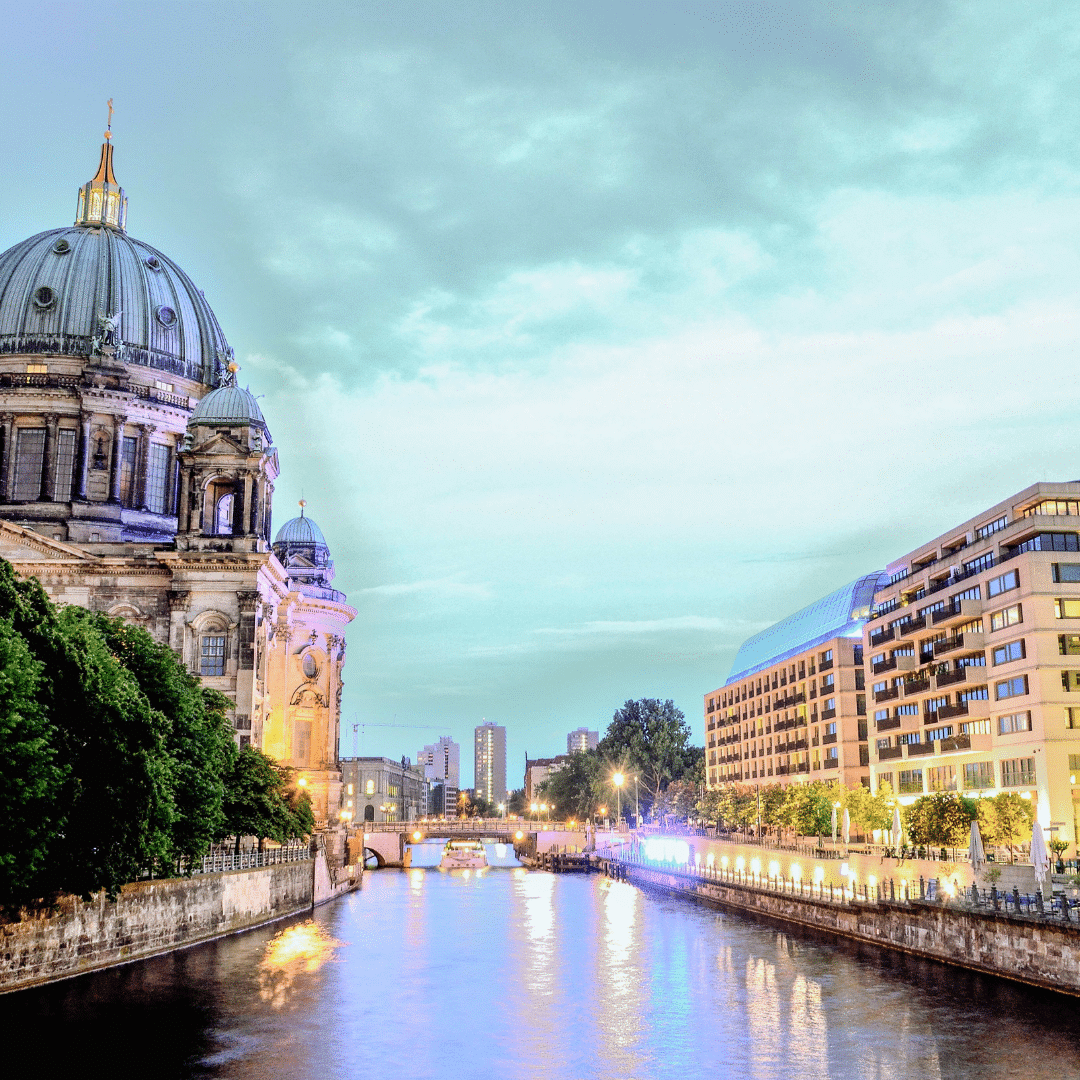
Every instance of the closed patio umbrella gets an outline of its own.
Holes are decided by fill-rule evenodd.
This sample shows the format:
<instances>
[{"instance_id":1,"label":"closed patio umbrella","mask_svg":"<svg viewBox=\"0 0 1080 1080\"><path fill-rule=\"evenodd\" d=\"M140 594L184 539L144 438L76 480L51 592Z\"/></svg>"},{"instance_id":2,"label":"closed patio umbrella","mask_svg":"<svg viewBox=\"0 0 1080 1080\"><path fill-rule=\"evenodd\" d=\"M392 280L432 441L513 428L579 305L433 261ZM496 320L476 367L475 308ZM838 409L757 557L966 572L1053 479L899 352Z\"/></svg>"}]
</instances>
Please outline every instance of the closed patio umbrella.
<instances>
[{"instance_id":1,"label":"closed patio umbrella","mask_svg":"<svg viewBox=\"0 0 1080 1080\"><path fill-rule=\"evenodd\" d=\"M837 814L836 807L834 806L831 813L831 824L832 842L835 843L837 838Z\"/></svg>"},{"instance_id":2,"label":"closed patio umbrella","mask_svg":"<svg viewBox=\"0 0 1080 1080\"><path fill-rule=\"evenodd\" d=\"M1030 851L1031 862L1035 869L1035 874L1037 882L1042 885L1049 870L1050 862L1043 829L1040 823L1036 821L1033 826L1033 832Z\"/></svg>"},{"instance_id":3,"label":"closed patio umbrella","mask_svg":"<svg viewBox=\"0 0 1080 1080\"><path fill-rule=\"evenodd\" d=\"M892 823L892 839L894 846L900 846L902 842L902 823L898 807L894 807Z\"/></svg>"},{"instance_id":4,"label":"closed patio umbrella","mask_svg":"<svg viewBox=\"0 0 1080 1080\"><path fill-rule=\"evenodd\" d=\"M973 870L978 871L986 862L985 852L977 819L973 819L971 823L969 849L969 855Z\"/></svg>"},{"instance_id":5,"label":"closed patio umbrella","mask_svg":"<svg viewBox=\"0 0 1080 1080\"><path fill-rule=\"evenodd\" d=\"M849 845L850 827L850 819L848 810L845 806L843 813L842 826L842 834L844 845Z\"/></svg>"}]
</instances>

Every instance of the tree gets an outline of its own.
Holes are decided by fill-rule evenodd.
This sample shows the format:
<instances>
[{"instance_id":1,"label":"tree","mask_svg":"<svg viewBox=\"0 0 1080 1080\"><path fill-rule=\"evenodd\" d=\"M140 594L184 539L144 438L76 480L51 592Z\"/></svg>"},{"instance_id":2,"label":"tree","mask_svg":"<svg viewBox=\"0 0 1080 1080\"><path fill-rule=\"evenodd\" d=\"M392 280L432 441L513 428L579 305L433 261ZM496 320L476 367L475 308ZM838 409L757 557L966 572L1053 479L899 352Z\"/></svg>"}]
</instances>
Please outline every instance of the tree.
<instances>
[{"instance_id":1,"label":"tree","mask_svg":"<svg viewBox=\"0 0 1080 1080\"><path fill-rule=\"evenodd\" d=\"M606 785L608 781L600 755L595 749L570 755L569 760L556 772L550 774L540 786L538 793L544 801L556 805L562 818L587 820L594 816L599 805L607 803ZM612 806L615 802L613 792L611 798Z\"/></svg>"},{"instance_id":2,"label":"tree","mask_svg":"<svg viewBox=\"0 0 1080 1080\"><path fill-rule=\"evenodd\" d=\"M280 843L310 834L315 827L309 799L306 793L289 786L293 770L282 767L260 750L251 746L241 749L235 756L225 784L222 835L235 836L237 851L242 836L255 836L259 841L260 850L264 839L272 839Z\"/></svg>"},{"instance_id":3,"label":"tree","mask_svg":"<svg viewBox=\"0 0 1080 1080\"><path fill-rule=\"evenodd\" d=\"M985 839L994 844L1008 847L1011 862L1015 862L1014 845L1030 839L1034 818L1034 807L1031 800L1025 800L1019 794L1003 792L991 799L979 799L977 805L980 827Z\"/></svg>"},{"instance_id":4,"label":"tree","mask_svg":"<svg viewBox=\"0 0 1080 1080\"><path fill-rule=\"evenodd\" d=\"M969 838L971 821L979 815L975 800L950 792L939 792L918 798L907 810L907 830L913 843L955 848L966 846Z\"/></svg>"},{"instance_id":5,"label":"tree","mask_svg":"<svg viewBox=\"0 0 1080 1080\"><path fill-rule=\"evenodd\" d=\"M507 806L507 813L510 815L523 815L526 809L525 788L520 788L511 792Z\"/></svg>"},{"instance_id":6,"label":"tree","mask_svg":"<svg viewBox=\"0 0 1080 1080\"><path fill-rule=\"evenodd\" d=\"M618 770L638 777L648 808L670 781L692 775L704 757L704 750L690 745L691 732L683 714L671 700L643 699L637 701L627 701L614 715L598 748L599 756L612 765L612 771Z\"/></svg>"},{"instance_id":7,"label":"tree","mask_svg":"<svg viewBox=\"0 0 1080 1080\"><path fill-rule=\"evenodd\" d=\"M24 640L14 630L10 622L0 618L0 776L4 777L0 789L0 909L10 914L36 897L35 884L44 872L50 846L56 832L59 802L64 775L57 762L54 730L38 699L42 667L32 656Z\"/></svg>"}]
</instances>

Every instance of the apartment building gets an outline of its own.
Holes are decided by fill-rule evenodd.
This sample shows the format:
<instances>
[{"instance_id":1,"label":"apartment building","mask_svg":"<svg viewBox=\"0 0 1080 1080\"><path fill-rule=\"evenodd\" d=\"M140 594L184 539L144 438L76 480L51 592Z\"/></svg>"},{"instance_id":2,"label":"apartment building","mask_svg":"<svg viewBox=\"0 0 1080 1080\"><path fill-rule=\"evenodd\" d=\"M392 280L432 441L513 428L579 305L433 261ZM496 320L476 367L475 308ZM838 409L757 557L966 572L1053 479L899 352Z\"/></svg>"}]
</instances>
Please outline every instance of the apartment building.
<instances>
[{"instance_id":1,"label":"apartment building","mask_svg":"<svg viewBox=\"0 0 1080 1080\"><path fill-rule=\"evenodd\" d=\"M1058 837L1076 843L1080 767L1080 483L1038 483L961 524L889 565L862 636L871 700L870 774L874 790L885 780L905 799L937 791L960 791L973 796L1013 791L1036 801L1039 820Z\"/></svg>"},{"instance_id":2,"label":"apartment building","mask_svg":"<svg viewBox=\"0 0 1080 1080\"><path fill-rule=\"evenodd\" d=\"M729 677L721 688L705 696L707 782L710 787L736 782L753 785L831 780L850 785L870 783L869 756L863 660L863 627L871 612L874 595L889 580L879 572L859 578L742 643Z\"/></svg>"},{"instance_id":3,"label":"apartment building","mask_svg":"<svg viewBox=\"0 0 1080 1080\"><path fill-rule=\"evenodd\" d=\"M567 735L567 755L597 749L599 742L599 732L590 730L584 727L580 727Z\"/></svg>"},{"instance_id":4,"label":"apartment building","mask_svg":"<svg viewBox=\"0 0 1080 1080\"><path fill-rule=\"evenodd\" d=\"M413 766L407 757L399 761L383 757L343 758L341 764L343 777L341 801L342 818L355 823L372 822L413 821L428 814L429 786L421 766Z\"/></svg>"},{"instance_id":5,"label":"apartment building","mask_svg":"<svg viewBox=\"0 0 1080 1080\"><path fill-rule=\"evenodd\" d=\"M486 721L474 729L474 788L476 796L495 806L506 803L507 798L506 773L506 728Z\"/></svg>"}]
</instances>

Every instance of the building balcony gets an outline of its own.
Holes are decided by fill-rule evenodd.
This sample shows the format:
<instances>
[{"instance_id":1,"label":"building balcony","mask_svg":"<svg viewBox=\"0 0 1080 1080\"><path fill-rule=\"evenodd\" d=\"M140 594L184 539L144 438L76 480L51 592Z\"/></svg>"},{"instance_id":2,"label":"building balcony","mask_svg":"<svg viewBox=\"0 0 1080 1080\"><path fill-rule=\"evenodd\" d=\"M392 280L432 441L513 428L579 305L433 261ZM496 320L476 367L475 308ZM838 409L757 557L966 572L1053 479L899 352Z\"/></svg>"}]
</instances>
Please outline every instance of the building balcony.
<instances>
[{"instance_id":1,"label":"building balcony","mask_svg":"<svg viewBox=\"0 0 1080 1080\"><path fill-rule=\"evenodd\" d=\"M809 773L810 769L810 765L809 762L802 762L797 765L792 767L792 771L799 773Z\"/></svg>"},{"instance_id":2,"label":"building balcony","mask_svg":"<svg viewBox=\"0 0 1080 1080\"><path fill-rule=\"evenodd\" d=\"M968 651L975 651L982 650L985 646L985 635L980 632L957 633L954 637L934 642L933 647L935 657L954 650L961 649Z\"/></svg>"},{"instance_id":3,"label":"building balcony","mask_svg":"<svg viewBox=\"0 0 1080 1080\"><path fill-rule=\"evenodd\" d=\"M876 731L881 732L901 728L901 719L898 717L893 717L880 720L876 722Z\"/></svg>"},{"instance_id":4,"label":"building balcony","mask_svg":"<svg viewBox=\"0 0 1080 1080\"><path fill-rule=\"evenodd\" d=\"M894 686L881 691L875 692L874 696L875 702L879 703L899 698L899 688Z\"/></svg>"},{"instance_id":5,"label":"building balcony","mask_svg":"<svg viewBox=\"0 0 1080 1080\"><path fill-rule=\"evenodd\" d=\"M889 671L897 669L897 661L895 657L873 664L872 671L874 676Z\"/></svg>"},{"instance_id":6,"label":"building balcony","mask_svg":"<svg viewBox=\"0 0 1080 1080\"><path fill-rule=\"evenodd\" d=\"M869 640L870 647L875 647L886 642L891 641L895 639L895 631L891 628L884 628L871 634Z\"/></svg>"},{"instance_id":7,"label":"building balcony","mask_svg":"<svg viewBox=\"0 0 1080 1080\"><path fill-rule=\"evenodd\" d=\"M822 710L821 715L821 720L824 721L830 720L836 716L836 708L831 708Z\"/></svg>"},{"instance_id":8,"label":"building balcony","mask_svg":"<svg viewBox=\"0 0 1080 1080\"><path fill-rule=\"evenodd\" d=\"M903 757L903 746L892 747L878 748L877 755L879 761L884 760L888 760L899 759Z\"/></svg>"},{"instance_id":9,"label":"building balcony","mask_svg":"<svg viewBox=\"0 0 1080 1080\"><path fill-rule=\"evenodd\" d=\"M932 613L933 626L946 625L952 622L968 620L980 617L983 612L983 604L981 600L965 599Z\"/></svg>"},{"instance_id":10,"label":"building balcony","mask_svg":"<svg viewBox=\"0 0 1080 1080\"><path fill-rule=\"evenodd\" d=\"M934 753L935 742L920 743L907 744L908 757L931 755Z\"/></svg>"},{"instance_id":11,"label":"building balcony","mask_svg":"<svg viewBox=\"0 0 1080 1080\"><path fill-rule=\"evenodd\" d=\"M963 702L956 705L948 705L939 707L937 711L937 717L938 721L942 721L954 718L968 715L968 706L967 702Z\"/></svg>"},{"instance_id":12,"label":"building balcony","mask_svg":"<svg viewBox=\"0 0 1080 1080\"><path fill-rule=\"evenodd\" d=\"M833 660L830 659L823 662L819 665L818 669L821 673L829 670L833 668L834 664Z\"/></svg>"},{"instance_id":13,"label":"building balcony","mask_svg":"<svg viewBox=\"0 0 1080 1080\"><path fill-rule=\"evenodd\" d=\"M966 752L971 750L971 737L967 735L961 735L937 741L938 753L943 754L957 752Z\"/></svg>"},{"instance_id":14,"label":"building balcony","mask_svg":"<svg viewBox=\"0 0 1080 1080\"><path fill-rule=\"evenodd\" d=\"M905 681L903 688L905 697L909 697L924 693L931 689L931 681L926 678L918 680L911 680Z\"/></svg>"},{"instance_id":15,"label":"building balcony","mask_svg":"<svg viewBox=\"0 0 1080 1080\"><path fill-rule=\"evenodd\" d=\"M941 688L959 683L965 682L967 677L967 667L960 667L946 673L940 674L935 677L936 687Z\"/></svg>"},{"instance_id":16,"label":"building balcony","mask_svg":"<svg viewBox=\"0 0 1080 1080\"><path fill-rule=\"evenodd\" d=\"M896 632L902 637L910 636L926 627L926 622L925 617L918 616L916 617L902 621L896 628Z\"/></svg>"},{"instance_id":17,"label":"building balcony","mask_svg":"<svg viewBox=\"0 0 1080 1080\"><path fill-rule=\"evenodd\" d=\"M838 737L836 733L827 734L822 737L822 745L829 745L837 742Z\"/></svg>"},{"instance_id":18,"label":"building balcony","mask_svg":"<svg viewBox=\"0 0 1080 1080\"><path fill-rule=\"evenodd\" d=\"M838 758L826 758L823 762L824 769L834 769L838 768L839 764Z\"/></svg>"}]
</instances>

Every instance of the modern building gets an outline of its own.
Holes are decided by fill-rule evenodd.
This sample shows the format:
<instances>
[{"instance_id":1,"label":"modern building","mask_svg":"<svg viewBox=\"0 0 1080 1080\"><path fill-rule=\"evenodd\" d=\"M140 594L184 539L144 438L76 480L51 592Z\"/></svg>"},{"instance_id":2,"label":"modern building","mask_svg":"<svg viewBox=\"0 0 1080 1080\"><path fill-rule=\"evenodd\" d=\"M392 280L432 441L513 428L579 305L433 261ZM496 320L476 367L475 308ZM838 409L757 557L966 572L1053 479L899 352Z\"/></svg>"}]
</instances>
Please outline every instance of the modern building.
<instances>
[{"instance_id":1,"label":"modern building","mask_svg":"<svg viewBox=\"0 0 1080 1080\"><path fill-rule=\"evenodd\" d=\"M849 785L870 783L862 630L870 614L875 590L888 579L876 573L861 577L747 640L740 648L725 685L705 696L707 785L713 787L736 782L756 786L829 779Z\"/></svg>"},{"instance_id":2,"label":"modern building","mask_svg":"<svg viewBox=\"0 0 1080 1080\"><path fill-rule=\"evenodd\" d=\"M507 798L506 773L506 728L486 721L474 729L474 789L476 796L493 805L504 804Z\"/></svg>"},{"instance_id":3,"label":"modern building","mask_svg":"<svg viewBox=\"0 0 1080 1080\"><path fill-rule=\"evenodd\" d=\"M303 510L271 539L272 498L279 465L268 424L253 393L237 385L233 353L203 293L172 259L127 232L127 196L115 180L110 130L94 178L79 189L75 225L38 233L0 254L0 552L21 575L37 577L54 600L125 618L173 648L196 675L228 697L237 743L257 746L301 772L320 826L334 825L340 803L338 732L346 626L356 613L332 586L333 566L324 537Z\"/></svg>"},{"instance_id":4,"label":"modern building","mask_svg":"<svg viewBox=\"0 0 1080 1080\"><path fill-rule=\"evenodd\" d=\"M437 805L429 806L429 814L450 817L457 815L457 801L460 788L460 746L449 736L443 736L437 743L422 747L417 756L417 766L422 769L436 799Z\"/></svg>"},{"instance_id":5,"label":"modern building","mask_svg":"<svg viewBox=\"0 0 1080 1080\"><path fill-rule=\"evenodd\" d=\"M544 781L564 767L569 761L570 755L559 755L551 758L531 759L526 758L526 764L524 777L525 803L527 809L537 796L538 789Z\"/></svg>"},{"instance_id":6,"label":"modern building","mask_svg":"<svg viewBox=\"0 0 1080 1080\"><path fill-rule=\"evenodd\" d=\"M567 754L597 749L599 741L599 731L591 731L584 727L580 727L567 735Z\"/></svg>"},{"instance_id":7,"label":"modern building","mask_svg":"<svg viewBox=\"0 0 1080 1080\"><path fill-rule=\"evenodd\" d=\"M383 757L342 758L342 782L341 813L343 820L358 824L365 822L394 822L419 820L429 814L429 784L421 767L415 766L406 757L398 761Z\"/></svg>"},{"instance_id":8,"label":"modern building","mask_svg":"<svg viewBox=\"0 0 1080 1080\"><path fill-rule=\"evenodd\" d=\"M1080 543L1080 483L1037 483L956 526L889 565L863 633L872 700L870 769L874 788L886 781L905 799L938 791L960 791L971 796L1016 792L1036 802L1039 820L1058 837L1075 844L1080 800Z\"/></svg>"}]
</instances>

